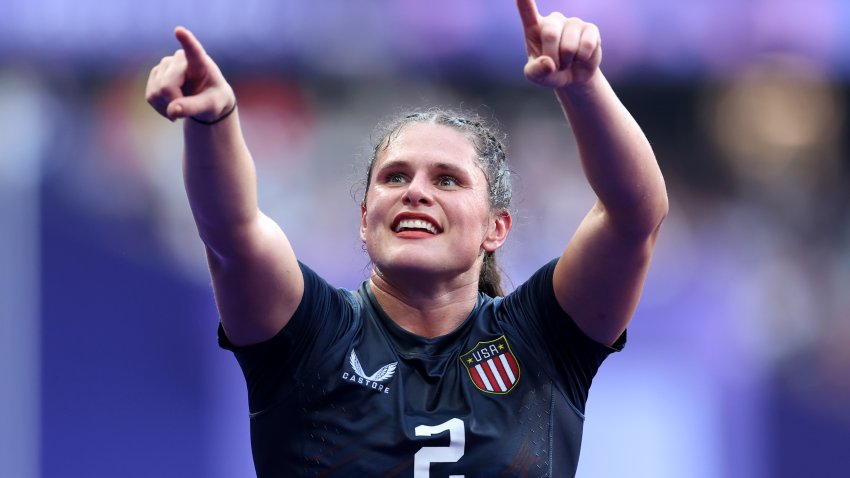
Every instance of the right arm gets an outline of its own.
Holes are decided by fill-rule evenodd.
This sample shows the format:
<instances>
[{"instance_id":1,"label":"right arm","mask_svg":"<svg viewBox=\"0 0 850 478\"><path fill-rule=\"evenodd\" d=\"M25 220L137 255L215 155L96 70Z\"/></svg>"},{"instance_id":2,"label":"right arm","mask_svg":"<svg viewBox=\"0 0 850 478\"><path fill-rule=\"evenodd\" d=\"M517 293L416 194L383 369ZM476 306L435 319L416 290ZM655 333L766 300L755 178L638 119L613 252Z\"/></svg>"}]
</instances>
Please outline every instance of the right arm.
<instances>
[{"instance_id":1,"label":"right arm","mask_svg":"<svg viewBox=\"0 0 850 478\"><path fill-rule=\"evenodd\" d=\"M303 278L293 250L281 228L258 209L255 166L242 135L237 111L210 126L188 118L192 117L207 121L216 121L232 109L236 103L235 95L217 66L190 32L179 26L174 33L183 48L163 60L151 71L146 90L146 99L160 114L171 120L184 118L184 183L195 222L206 249L217 305L225 333L234 345L251 345L271 338L287 324L300 302L304 290Z\"/></svg>"}]
</instances>

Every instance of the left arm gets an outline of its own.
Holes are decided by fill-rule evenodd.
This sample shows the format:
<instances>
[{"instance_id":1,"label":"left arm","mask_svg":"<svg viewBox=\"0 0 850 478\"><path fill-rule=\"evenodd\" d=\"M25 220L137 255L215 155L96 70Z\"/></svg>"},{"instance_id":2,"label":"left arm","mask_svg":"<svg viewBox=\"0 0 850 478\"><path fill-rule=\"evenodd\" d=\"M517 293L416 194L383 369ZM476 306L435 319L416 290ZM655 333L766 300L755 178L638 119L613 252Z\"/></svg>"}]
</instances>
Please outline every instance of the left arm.
<instances>
[{"instance_id":1,"label":"left arm","mask_svg":"<svg viewBox=\"0 0 850 478\"><path fill-rule=\"evenodd\" d=\"M622 334L636 309L645 280L659 227L669 208L664 181L648 141L633 118L619 100L599 68L601 61L601 42L598 30L594 25L556 13L541 18L533 0L516 0L524 28L529 58L524 72L531 81L554 89L575 135L584 172L598 199L569 242L554 271L553 286L558 302L588 336L601 343L611 345Z\"/></svg>"}]
</instances>

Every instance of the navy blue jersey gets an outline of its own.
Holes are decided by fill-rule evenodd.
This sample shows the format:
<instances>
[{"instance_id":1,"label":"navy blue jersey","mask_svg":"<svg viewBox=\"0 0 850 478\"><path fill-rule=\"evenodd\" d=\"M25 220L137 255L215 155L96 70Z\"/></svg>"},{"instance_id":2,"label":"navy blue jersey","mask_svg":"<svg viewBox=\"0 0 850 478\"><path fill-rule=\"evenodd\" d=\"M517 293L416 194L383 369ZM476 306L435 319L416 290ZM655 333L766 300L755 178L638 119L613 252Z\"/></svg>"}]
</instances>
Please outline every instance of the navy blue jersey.
<instances>
[{"instance_id":1,"label":"navy blue jersey","mask_svg":"<svg viewBox=\"0 0 850 478\"><path fill-rule=\"evenodd\" d=\"M333 288L307 267L301 264L305 282L304 298L287 326L270 341L247 347L232 347L219 327L220 345L235 352L248 384L253 459L259 477L400 477L412 478L479 477L574 477L581 443L584 406L592 379L606 355L623 347L625 334L612 349L587 338L557 304L552 287L553 260L505 298L492 298L481 293L469 317L451 334L431 339L416 336L399 327L383 312L366 282L357 292Z\"/></svg>"}]
</instances>

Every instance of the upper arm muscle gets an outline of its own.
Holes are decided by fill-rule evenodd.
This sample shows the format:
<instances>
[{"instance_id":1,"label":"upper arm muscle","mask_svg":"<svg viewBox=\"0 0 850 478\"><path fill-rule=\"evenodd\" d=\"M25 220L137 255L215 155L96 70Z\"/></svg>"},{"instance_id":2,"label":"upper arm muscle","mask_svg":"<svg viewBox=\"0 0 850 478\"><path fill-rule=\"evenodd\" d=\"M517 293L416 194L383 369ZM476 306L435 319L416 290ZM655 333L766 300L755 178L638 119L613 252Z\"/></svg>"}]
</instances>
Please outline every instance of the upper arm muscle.
<instances>
[{"instance_id":1,"label":"upper arm muscle","mask_svg":"<svg viewBox=\"0 0 850 478\"><path fill-rule=\"evenodd\" d=\"M230 341L237 346L254 344L270 339L286 325L301 301L304 286L302 274L289 241L279 226L266 216L259 214L256 224L249 225L240 241L240 252L227 258L207 248L207 253L216 301L223 327Z\"/></svg>"},{"instance_id":2,"label":"upper arm muscle","mask_svg":"<svg viewBox=\"0 0 850 478\"><path fill-rule=\"evenodd\" d=\"M646 237L635 238L618 231L601 205L597 203L584 219L563 253L554 271L553 284L555 294L561 306L573 319L583 332L596 341L608 345L613 344L626 328L637 306L642 291L658 229Z\"/></svg>"}]
</instances>

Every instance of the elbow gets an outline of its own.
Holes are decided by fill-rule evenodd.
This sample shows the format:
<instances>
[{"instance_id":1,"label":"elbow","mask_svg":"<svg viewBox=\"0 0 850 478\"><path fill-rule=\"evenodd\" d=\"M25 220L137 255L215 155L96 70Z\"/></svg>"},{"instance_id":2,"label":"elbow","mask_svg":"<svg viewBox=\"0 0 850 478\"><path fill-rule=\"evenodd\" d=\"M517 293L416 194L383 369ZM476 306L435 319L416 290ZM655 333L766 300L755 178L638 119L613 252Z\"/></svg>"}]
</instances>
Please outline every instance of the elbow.
<instances>
[{"instance_id":1,"label":"elbow","mask_svg":"<svg viewBox=\"0 0 850 478\"><path fill-rule=\"evenodd\" d=\"M648 237L653 242L653 244L661 228L662 223L669 213L669 201L665 191L662 203L658 205L657 209L654 214L653 221L650 222L652 229Z\"/></svg>"},{"instance_id":2,"label":"elbow","mask_svg":"<svg viewBox=\"0 0 850 478\"><path fill-rule=\"evenodd\" d=\"M666 190L663 186L658 193L652 195L652 197L643 204L639 205L636 209L635 217L637 218L637 232L639 237L654 239L657 235L663 222L669 213L669 199Z\"/></svg>"},{"instance_id":3,"label":"elbow","mask_svg":"<svg viewBox=\"0 0 850 478\"><path fill-rule=\"evenodd\" d=\"M197 223L199 235L209 253L220 262L225 263L233 261L242 262L256 256L263 246L270 229L277 225L258 212L252 220L224 225L205 225L200 222ZM265 224L271 221L271 225Z\"/></svg>"},{"instance_id":4,"label":"elbow","mask_svg":"<svg viewBox=\"0 0 850 478\"><path fill-rule=\"evenodd\" d=\"M669 212L669 205L665 198L663 204L659 204L645 211L633 213L633 219L626 232L636 241L639 242L649 241L654 242L661 228L663 222Z\"/></svg>"},{"instance_id":5,"label":"elbow","mask_svg":"<svg viewBox=\"0 0 850 478\"><path fill-rule=\"evenodd\" d=\"M654 238L657 234L664 220L669 213L669 199L665 182L659 171L657 180L653 186L647 190L643 196L637 200L632 208L632 214L635 219L637 229L641 236Z\"/></svg>"},{"instance_id":6,"label":"elbow","mask_svg":"<svg viewBox=\"0 0 850 478\"><path fill-rule=\"evenodd\" d=\"M610 220L623 237L629 238L636 242L654 241L660 229L663 222L669 213L669 201L666 188L662 187L657 191L644 196L620 203L617 207L611 207L603 206Z\"/></svg>"},{"instance_id":7,"label":"elbow","mask_svg":"<svg viewBox=\"0 0 850 478\"><path fill-rule=\"evenodd\" d=\"M669 213L669 198L665 187L663 188L661 193L657 199L652 213L654 220L654 230L657 230L661 225Z\"/></svg>"}]
</instances>

